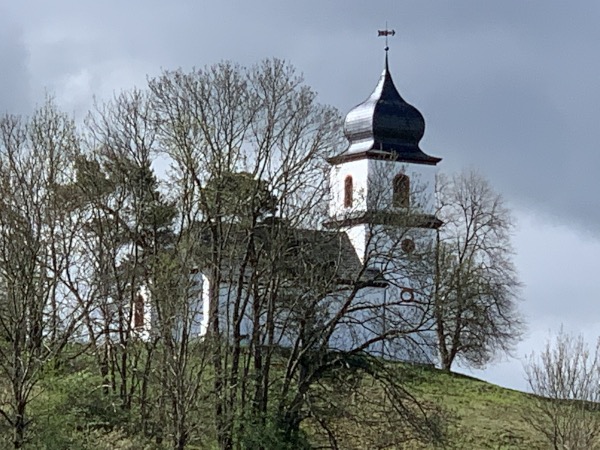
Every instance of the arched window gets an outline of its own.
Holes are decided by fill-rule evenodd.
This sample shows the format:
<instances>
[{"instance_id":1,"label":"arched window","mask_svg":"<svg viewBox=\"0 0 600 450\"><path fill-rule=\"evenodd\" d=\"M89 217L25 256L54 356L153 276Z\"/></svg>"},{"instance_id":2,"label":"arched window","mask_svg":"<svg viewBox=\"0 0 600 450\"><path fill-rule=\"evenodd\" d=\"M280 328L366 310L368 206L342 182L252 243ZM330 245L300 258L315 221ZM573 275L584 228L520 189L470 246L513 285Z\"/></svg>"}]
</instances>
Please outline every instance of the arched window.
<instances>
[{"instance_id":1,"label":"arched window","mask_svg":"<svg viewBox=\"0 0 600 450\"><path fill-rule=\"evenodd\" d=\"M353 206L353 181L351 176L350 175L345 178L344 183L344 207L349 208Z\"/></svg>"},{"instance_id":2,"label":"arched window","mask_svg":"<svg viewBox=\"0 0 600 450\"><path fill-rule=\"evenodd\" d=\"M144 327L144 297L139 293L134 300L133 323L134 329L140 329Z\"/></svg>"},{"instance_id":3,"label":"arched window","mask_svg":"<svg viewBox=\"0 0 600 450\"><path fill-rule=\"evenodd\" d=\"M393 195L392 202L394 207L401 207L405 208L409 207L410 203L410 181L408 176L404 174L399 174L394 177L393 184Z\"/></svg>"}]
</instances>

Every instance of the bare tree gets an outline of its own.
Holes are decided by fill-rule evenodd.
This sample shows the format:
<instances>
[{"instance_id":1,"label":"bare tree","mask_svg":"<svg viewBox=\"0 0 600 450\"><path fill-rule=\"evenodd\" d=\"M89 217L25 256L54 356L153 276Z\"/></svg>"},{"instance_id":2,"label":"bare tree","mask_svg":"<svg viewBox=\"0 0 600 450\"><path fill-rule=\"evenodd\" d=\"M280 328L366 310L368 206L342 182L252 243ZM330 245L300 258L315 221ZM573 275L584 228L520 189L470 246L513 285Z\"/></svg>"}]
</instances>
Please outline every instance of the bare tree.
<instances>
[{"instance_id":1,"label":"bare tree","mask_svg":"<svg viewBox=\"0 0 600 450\"><path fill-rule=\"evenodd\" d=\"M529 400L527 411L523 417L524 421L542 435L555 450L580 450L596 448L600 445L600 339L591 349L581 336L568 335L562 328L552 342L548 341L544 349L539 354L531 353L525 365L525 376L529 387L535 396Z\"/></svg>"},{"instance_id":2,"label":"bare tree","mask_svg":"<svg viewBox=\"0 0 600 450\"><path fill-rule=\"evenodd\" d=\"M212 435L213 428L210 423L210 389L206 386L209 381L209 347L198 338L202 322L202 292L205 282L197 271L195 253L198 243L190 233L183 231L175 243L161 251L149 275L151 282L149 292L151 301L149 305L153 310L153 327L150 333L151 338L156 339L158 345L152 356L157 359L153 366L152 389L156 403L155 407L150 406L153 417L153 428L150 432L155 435L164 435L171 440L173 449L182 450L189 444L206 444L207 436Z\"/></svg>"},{"instance_id":3,"label":"bare tree","mask_svg":"<svg viewBox=\"0 0 600 450\"><path fill-rule=\"evenodd\" d=\"M31 418L28 414L28 406L36 391L43 369L58 358L77 329L87 306L76 303L61 280L71 268L76 238L81 229L81 218L64 207L72 200L63 188L73 174L72 157L77 152L78 142L73 121L57 111L53 103L49 101L28 120L9 116L0 119L0 370L3 386L0 413L13 430L13 448L23 448Z\"/></svg>"},{"instance_id":4,"label":"bare tree","mask_svg":"<svg viewBox=\"0 0 600 450\"><path fill-rule=\"evenodd\" d=\"M178 265L166 264L167 258L178 246L174 231L176 211L174 204L163 192L152 166L155 154L156 131L147 93L135 90L117 96L91 113L86 122L88 152L78 160L76 189L81 198L81 207L88 215L87 235L85 240L89 278L92 282L92 289L86 289L93 298L94 307L87 316L89 335L105 386L120 398L122 408L127 411L138 407L140 412L138 425L145 433L161 436L165 433L165 405L169 405L160 394L160 388L154 388L159 364L164 360L164 346L159 349L159 343L171 342L175 330L164 331L159 326L150 334L157 311L156 303L165 297L157 294L165 291L173 285L168 276L185 276L190 283L190 270ZM75 285L74 290L81 292Z\"/></svg>"},{"instance_id":5,"label":"bare tree","mask_svg":"<svg viewBox=\"0 0 600 450\"><path fill-rule=\"evenodd\" d=\"M424 410L410 407L416 404L385 365L364 355L379 345L415 331L391 321L385 329L380 327L381 305L366 294L377 286L368 263L364 264L347 249L352 248L346 235L339 230L323 231L327 196L326 159L339 148L341 127L338 112L315 102L315 95L289 65L273 59L249 69L226 63L189 73L167 72L150 82L161 145L172 161L173 190L178 198L183 229L197 237L198 267L209 284L208 331L203 343L210 351L215 426L219 448L230 449L243 444L256 449L268 446L265 440L254 440L258 430L274 429L283 441L300 445L302 421L328 411L322 402L322 385L337 390L342 382L328 384L332 375L352 363L369 377L391 383L384 391L408 425L426 424ZM401 298L389 298L386 307L399 319L406 306ZM402 239L392 239L384 254L398 256ZM384 272L391 273L394 267L381 263ZM318 424L327 428L327 420L320 420Z\"/></svg>"},{"instance_id":6,"label":"bare tree","mask_svg":"<svg viewBox=\"0 0 600 450\"><path fill-rule=\"evenodd\" d=\"M275 193L283 193L277 206L281 215L293 226L311 221L310 206L318 203L323 185L323 157L337 137L338 115L332 110L314 102L314 93L304 86L290 67L280 61L270 61L251 69L246 69L226 63L193 73L171 72L150 82L163 144L172 160L185 228L196 229L196 236L204 242L203 256L198 263L210 284L210 305L207 344L211 346L214 381L215 417L218 439L222 448L231 448L235 434L241 432L242 417L246 414L244 403L258 409L256 416L266 414L269 385L270 353L276 336L272 333L275 296L271 287L278 285L277 277L265 282L267 269L255 259L269 260L259 248L265 245L257 240L260 222L273 207L265 204L270 199L263 195L266 188ZM252 330L243 329L247 317L254 317L256 328ZM232 175L242 171L248 176ZM269 349L265 355L261 349Z\"/></svg>"},{"instance_id":7,"label":"bare tree","mask_svg":"<svg viewBox=\"0 0 600 450\"><path fill-rule=\"evenodd\" d=\"M494 191L487 180L475 172L467 171L448 177L443 175L438 178L436 189L438 208L437 216L444 222L437 232L434 263L433 310L440 362L443 369L450 370L456 360L469 365L479 367L484 365L500 352L508 352L522 335L523 323L517 310L517 302L520 284L512 259L511 233L513 228L511 215L501 196Z\"/></svg>"}]
</instances>

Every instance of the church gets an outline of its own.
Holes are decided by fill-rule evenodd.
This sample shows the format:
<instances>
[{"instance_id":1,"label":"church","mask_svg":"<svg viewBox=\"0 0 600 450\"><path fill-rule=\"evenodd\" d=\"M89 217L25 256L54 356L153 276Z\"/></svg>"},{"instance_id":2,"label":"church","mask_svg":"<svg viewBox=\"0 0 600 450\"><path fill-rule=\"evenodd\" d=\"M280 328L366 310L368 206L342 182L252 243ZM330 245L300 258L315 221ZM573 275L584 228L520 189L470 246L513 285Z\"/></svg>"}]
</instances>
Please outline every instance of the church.
<instances>
[{"instance_id":1,"label":"church","mask_svg":"<svg viewBox=\"0 0 600 450\"><path fill-rule=\"evenodd\" d=\"M193 276L195 288L190 307L190 326L194 335L201 338L211 331L217 319L227 335L235 322L238 336L252 336L258 324L270 329L272 343L285 347L307 339L299 336L301 327L295 323L301 317L304 325L306 313L299 314L297 304L311 305L312 330L321 327L320 344L335 350L369 351L388 357L429 362L433 357L430 301L425 300L431 287L429 251L441 222L435 215L434 190L436 167L441 158L428 155L418 146L425 132L425 122L421 113L402 98L395 85L389 67L387 46L383 71L371 95L346 115L343 129L348 142L345 150L329 159L329 199L328 218L320 229L278 228L278 236L285 232L285 256L277 265L291 274L285 300L277 300L278 305L269 313L252 306L258 291L248 293L246 300L248 306L241 315L232 311L233 293L248 289L231 280L245 280L245 275L234 277L215 286L209 273L200 265ZM156 319L148 290L142 289L133 307L132 328L142 339L150 336ZM273 241L273 226L261 226L254 231L254 238L266 249ZM334 281L319 291L317 275ZM319 299L306 300L306 291L315 291ZM232 265L244 267L240 260Z\"/></svg>"}]
</instances>

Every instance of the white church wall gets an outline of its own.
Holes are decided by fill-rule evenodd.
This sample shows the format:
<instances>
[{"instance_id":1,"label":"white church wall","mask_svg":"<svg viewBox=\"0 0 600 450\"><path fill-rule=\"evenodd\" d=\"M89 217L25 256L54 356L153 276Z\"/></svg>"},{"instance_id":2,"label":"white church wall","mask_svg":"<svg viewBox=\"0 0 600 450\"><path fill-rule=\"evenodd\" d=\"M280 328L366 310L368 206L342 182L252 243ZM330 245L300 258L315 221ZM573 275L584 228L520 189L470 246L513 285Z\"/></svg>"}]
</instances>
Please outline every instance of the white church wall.
<instances>
[{"instance_id":1,"label":"white church wall","mask_svg":"<svg viewBox=\"0 0 600 450\"><path fill-rule=\"evenodd\" d=\"M380 306L384 297L383 288L366 288L361 290L352 303L352 309L356 310L347 315L337 327L328 346L333 350L350 350L362 345L379 334L381 330ZM302 315L301 308L301 303L294 303L302 298L302 292L284 296L292 303L284 303L286 299L277 307L274 317L274 340L273 344L282 347L292 347L298 339L299 324L297 319ZM219 320L220 328L224 336L232 337L235 323L233 314L236 300L239 294L237 286L224 283L220 286L219 307ZM259 327L261 335L266 334L266 311L261 311L257 324L252 316L254 298L242 289L241 302L237 305L242 312L239 324L239 332L243 343L250 340L255 326ZM321 324L326 323L334 317L348 297L349 293L343 291L336 294L327 296L319 300L320 315L315 319ZM375 350L376 346L369 346L364 350L371 351ZM205 302L205 311L209 308L207 296Z\"/></svg>"},{"instance_id":2,"label":"white church wall","mask_svg":"<svg viewBox=\"0 0 600 450\"><path fill-rule=\"evenodd\" d=\"M208 297L209 289L209 279L202 272L198 272L192 275L191 284L189 291L189 308L186 314L188 322L187 326L191 337L197 337L202 336L206 333L206 329L208 325L208 313L205 309L205 301Z\"/></svg>"},{"instance_id":3,"label":"white church wall","mask_svg":"<svg viewBox=\"0 0 600 450\"><path fill-rule=\"evenodd\" d=\"M361 262L364 263L366 254L367 238L367 225L363 224L359 224L354 226L345 228L343 229L346 233Z\"/></svg>"},{"instance_id":4,"label":"white church wall","mask_svg":"<svg viewBox=\"0 0 600 450\"><path fill-rule=\"evenodd\" d=\"M209 304L204 300L208 298L209 287L208 278L201 273L196 273L190 276L190 283L186 287L187 303L180 298L161 299L170 303L168 312L163 310L163 314L176 314L180 319L169 325L174 337L180 339L185 331L191 339L205 334L208 323L208 310L204 311ZM143 324L136 323L136 304L131 305L132 310L131 319L131 329L137 338L146 341L150 339L153 333L158 333L161 328L163 333L165 330L160 322L161 318L157 310L156 299L153 299L151 286L141 286L137 293L143 300Z\"/></svg>"},{"instance_id":5,"label":"white church wall","mask_svg":"<svg viewBox=\"0 0 600 450\"><path fill-rule=\"evenodd\" d=\"M367 208L366 200L368 183L368 160L365 159L347 162L332 167L330 173L330 187L331 191L330 212L330 217L341 218L361 212L365 212ZM344 184L347 176L351 176L353 183L353 206L347 209L344 205Z\"/></svg>"},{"instance_id":6,"label":"white church wall","mask_svg":"<svg viewBox=\"0 0 600 450\"><path fill-rule=\"evenodd\" d=\"M239 332L242 337L242 341L250 339L254 326L253 311L253 296L243 287L240 292L236 284L224 282L220 284L218 292L218 315L219 329L223 336L233 337L236 320L239 320ZM209 331L211 310L210 287L210 280L206 275L202 275L203 282L202 287L202 315L197 332L197 337L202 337ZM266 315L264 312L259 315L259 326L264 326ZM237 319L235 314L236 310L238 314Z\"/></svg>"},{"instance_id":7,"label":"white church wall","mask_svg":"<svg viewBox=\"0 0 600 450\"><path fill-rule=\"evenodd\" d=\"M379 270L385 274L404 273L408 267L413 267L415 262L431 256L432 247L435 237L436 230L431 228L408 227L399 225L370 225L365 233L369 235L368 244L369 266Z\"/></svg>"},{"instance_id":8,"label":"white church wall","mask_svg":"<svg viewBox=\"0 0 600 450\"><path fill-rule=\"evenodd\" d=\"M411 200L411 208L421 213L432 214L435 207L434 200L435 180L438 167L430 165L402 163L391 160L361 159L342 163L332 167L330 173L330 181L331 197L329 210L331 218L342 219L349 217L355 217L367 211L390 211L403 209L394 206L392 201L393 189L393 179L399 174L405 174L410 178ZM353 201L351 207L345 207L344 202L345 181L348 176L352 176L353 192Z\"/></svg>"},{"instance_id":9,"label":"white church wall","mask_svg":"<svg viewBox=\"0 0 600 450\"><path fill-rule=\"evenodd\" d=\"M354 300L349 312L332 336L328 346L334 350L347 351L362 349L367 353L391 359L406 360L423 363L431 363L433 357L431 344L433 336L429 330L425 318L427 313L416 300L403 300L400 294L401 288L391 285L386 288L374 287L366 288L360 291Z\"/></svg>"},{"instance_id":10,"label":"white church wall","mask_svg":"<svg viewBox=\"0 0 600 450\"><path fill-rule=\"evenodd\" d=\"M369 182L367 199L370 209L381 210L389 210L400 209L393 206L392 198L393 190L393 180L399 174L405 174L410 178L411 208L414 208L423 213L432 213L434 208L433 197L437 167L430 165L402 163L391 160L368 160L368 176Z\"/></svg>"},{"instance_id":11,"label":"white church wall","mask_svg":"<svg viewBox=\"0 0 600 450\"><path fill-rule=\"evenodd\" d=\"M424 305L417 294L406 297L403 293L404 288L418 290L408 277L401 275L403 267L387 267L386 277L390 283L387 287L368 287L361 290L353 300L350 310L336 328L328 344L331 349L345 351L364 347L364 351L389 358L406 359L422 362L428 362L426 348L431 336L422 331L414 332L423 327ZM266 311L261 311L257 324L253 317L253 298L244 288L239 293L236 285L229 283L222 283L219 289L219 321L222 334L229 337L233 336L235 301L239 299L238 310L244 312L240 318L240 334L242 338L242 345L251 338L255 326L259 327L262 335L266 332ZM209 326L210 306L210 280L206 275L199 273L194 275L192 292L196 293L190 299L189 309L182 310L186 315L174 332L179 335L185 320L191 337L200 338L206 334ZM283 303L277 310L274 319L275 328L274 345L290 348L298 338L298 318L302 314L297 304ZM321 313L319 320L325 322L331 320L348 297L349 292L343 291L337 294L327 296L319 301ZM144 312L149 319L143 330L139 330L141 338L148 339L152 331L152 326L158 325L151 309L146 309ZM288 301L293 302L300 298L304 291L300 289L296 292L288 292ZM390 338L383 341L375 339L383 333L390 333ZM144 293L148 299L149 293L145 289ZM295 313L290 312L295 308Z\"/></svg>"},{"instance_id":12,"label":"white church wall","mask_svg":"<svg viewBox=\"0 0 600 450\"><path fill-rule=\"evenodd\" d=\"M371 341L381 334L381 308L384 302L385 296L385 288L367 287L358 292L353 300L348 312L337 327L328 344L333 350L344 351L348 351L366 346L364 351L372 351L376 350L377 344L367 345L369 341ZM332 303L336 304L347 301L348 292L338 293L339 299L335 296L331 299Z\"/></svg>"},{"instance_id":13,"label":"white church wall","mask_svg":"<svg viewBox=\"0 0 600 450\"><path fill-rule=\"evenodd\" d=\"M431 348L435 338L431 321L430 301L432 292L433 281L431 277L432 269L432 246L435 236L435 230L426 228L409 228L378 225L368 229L372 236L369 243L372 247L370 251L372 256L367 263L370 267L379 270L388 285L384 292L382 319L392 329L403 331L397 338L386 342L386 355L390 357L428 362L434 359ZM409 252L403 244L405 240L411 240L413 246Z\"/></svg>"}]
</instances>

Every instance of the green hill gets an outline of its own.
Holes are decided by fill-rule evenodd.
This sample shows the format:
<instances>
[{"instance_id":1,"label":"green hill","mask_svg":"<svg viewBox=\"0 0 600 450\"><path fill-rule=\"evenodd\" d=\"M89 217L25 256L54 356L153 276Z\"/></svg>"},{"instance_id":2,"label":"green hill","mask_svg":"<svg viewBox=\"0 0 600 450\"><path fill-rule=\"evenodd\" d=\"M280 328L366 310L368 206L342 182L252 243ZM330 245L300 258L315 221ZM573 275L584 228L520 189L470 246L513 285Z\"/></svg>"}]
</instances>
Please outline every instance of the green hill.
<instances>
[{"instance_id":1,"label":"green hill","mask_svg":"<svg viewBox=\"0 0 600 450\"><path fill-rule=\"evenodd\" d=\"M443 408L448 418L448 437L450 448L477 449L543 449L549 447L532 428L524 422L524 415L529 414L534 399L531 395L495 385L470 377L429 368L415 369L411 372L415 375L409 383L418 397L427 402L431 402Z\"/></svg>"},{"instance_id":2,"label":"green hill","mask_svg":"<svg viewBox=\"0 0 600 450\"><path fill-rule=\"evenodd\" d=\"M395 388L384 381L365 376L356 378L356 384L348 383L344 390L330 382L319 384L312 398L316 402L310 407L321 410L312 417L320 417L319 421L309 418L302 423L312 449L337 448L341 450L446 449L547 449L552 447L523 419L535 413L534 405L540 400L529 394L501 387L464 375L450 373L429 367L394 363L386 366L402 381L403 390L398 397L403 404L393 404L383 390ZM135 430L135 411L128 413L118 410L116 398L106 397L98 387L98 377L85 370L72 373L49 373L43 384L43 388L32 407L35 417L32 425L30 445L25 448L45 449L154 450L171 448L167 439L160 445L156 443L156 436L152 434L144 436ZM425 444L407 423L422 412L438 430L441 440L435 444ZM187 448L195 450L216 448L212 435L211 421L208 419L198 422L205 430L202 441L192 442ZM0 448L7 448L10 441L9 429L0 429ZM578 403L551 403L559 412ZM342 368L342 377L350 376L350 372ZM262 438L265 430L256 430ZM403 418L402 407L408 412Z\"/></svg>"},{"instance_id":3,"label":"green hill","mask_svg":"<svg viewBox=\"0 0 600 450\"><path fill-rule=\"evenodd\" d=\"M527 414L531 414L531 408L535 399L532 395L517 391L500 387L465 375L450 373L429 367L401 365L397 368L401 371L408 392L428 408L430 416L435 411L446 438L444 443L437 445L437 448L464 449L546 449L550 447L537 432L524 422L523 417ZM344 436L336 443L343 449L385 449L408 448L421 449L436 448L434 444L426 445L415 439L411 439L400 424L396 427L385 422L385 417L374 417L370 423L358 424L344 418L330 426L337 436ZM314 437L318 445L326 445L327 436L322 433ZM369 402L359 401L355 408L366 410ZM371 392L371 398L378 398L378 392ZM381 420L381 424L377 425L377 420ZM405 435L399 438L398 433Z\"/></svg>"}]
</instances>

